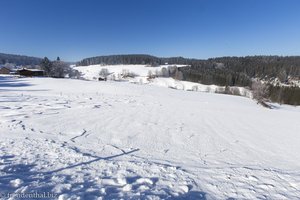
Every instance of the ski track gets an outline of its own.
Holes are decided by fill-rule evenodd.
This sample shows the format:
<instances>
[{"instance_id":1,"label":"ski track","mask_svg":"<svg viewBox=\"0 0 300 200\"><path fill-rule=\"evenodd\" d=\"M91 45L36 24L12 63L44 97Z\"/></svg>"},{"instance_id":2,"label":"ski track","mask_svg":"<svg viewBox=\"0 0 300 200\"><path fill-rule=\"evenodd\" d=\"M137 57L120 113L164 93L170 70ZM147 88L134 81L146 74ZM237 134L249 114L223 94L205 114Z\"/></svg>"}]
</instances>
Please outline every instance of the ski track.
<instances>
[{"instance_id":1,"label":"ski track","mask_svg":"<svg viewBox=\"0 0 300 200\"><path fill-rule=\"evenodd\" d=\"M300 146L299 137L292 140L281 138L279 132L284 132L286 127L280 115L285 115L291 119L292 124L286 134L290 137L300 128L295 122L300 112L298 108L282 108L276 111L267 110L244 98L210 94L193 94L187 92L123 83L105 83L71 80L57 80L66 87L61 89L55 79L31 79L34 84L26 90L0 92L0 137L0 192L42 192L47 191L57 193L60 199L95 199L99 197L106 199L228 199L296 199L300 197L300 174L297 153L297 145ZM249 112L245 117L236 112ZM82 86L73 90L73 84ZM260 116L273 118L273 122ZM220 103L219 97L227 103ZM282 152L289 147L287 154ZM43 89L46 92L34 91ZM279 140L282 146L276 145ZM269 131L276 131L272 135Z\"/></svg>"}]
</instances>

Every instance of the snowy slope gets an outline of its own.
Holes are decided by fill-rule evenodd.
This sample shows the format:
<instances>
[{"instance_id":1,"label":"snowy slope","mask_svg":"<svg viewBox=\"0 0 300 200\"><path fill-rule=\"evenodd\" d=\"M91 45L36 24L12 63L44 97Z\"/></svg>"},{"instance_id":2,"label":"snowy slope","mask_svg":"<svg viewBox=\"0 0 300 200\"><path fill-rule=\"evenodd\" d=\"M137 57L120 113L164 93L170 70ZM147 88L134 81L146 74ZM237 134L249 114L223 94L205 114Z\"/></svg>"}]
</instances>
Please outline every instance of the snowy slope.
<instances>
[{"instance_id":1,"label":"snowy slope","mask_svg":"<svg viewBox=\"0 0 300 200\"><path fill-rule=\"evenodd\" d=\"M225 86L210 85L206 85L192 82L176 80L172 78L161 78L163 77L148 80L148 73L150 70L152 74L156 74L160 72L162 68L167 68L170 66L184 67L187 65L161 65L157 67L150 67L146 65L90 65L88 66L79 66L74 68L83 74L83 78L87 80L98 80L99 76L99 72L103 69L107 69L110 73L117 77L122 74L123 70L130 72L132 72L138 76L130 78L125 79L132 83L145 84L149 84L157 86L189 91L194 91L216 93L223 93L225 90ZM244 97L252 98L252 93L250 90L243 87L231 87L231 90L237 89L241 96L246 96ZM108 80L110 80L111 76L108 76Z\"/></svg>"},{"instance_id":2,"label":"snowy slope","mask_svg":"<svg viewBox=\"0 0 300 200\"><path fill-rule=\"evenodd\" d=\"M137 199L141 198L154 199L226 199L230 198L245 199L297 199L300 195L300 122L300 108L296 107L275 105L277 109L266 109L247 98L209 93L188 92L149 85L131 84L127 82L104 82L43 78L22 78L0 77L0 191L21 193L38 191L55 192L60 199L96 199L100 197L107 199Z\"/></svg>"},{"instance_id":3,"label":"snowy slope","mask_svg":"<svg viewBox=\"0 0 300 200\"><path fill-rule=\"evenodd\" d=\"M133 72L136 74L141 77L145 77L147 76L149 71L155 73L156 71L160 71L163 67L167 68L168 66L172 66L183 67L186 65L161 65L156 67L152 67L145 65L91 65L87 66L78 66L73 68L77 70L82 73L83 73L83 77L88 80L94 80L98 78L99 76L99 72L103 69L108 69L109 73L114 73L115 75L120 74L121 74L123 70L128 70L129 72Z\"/></svg>"}]
</instances>

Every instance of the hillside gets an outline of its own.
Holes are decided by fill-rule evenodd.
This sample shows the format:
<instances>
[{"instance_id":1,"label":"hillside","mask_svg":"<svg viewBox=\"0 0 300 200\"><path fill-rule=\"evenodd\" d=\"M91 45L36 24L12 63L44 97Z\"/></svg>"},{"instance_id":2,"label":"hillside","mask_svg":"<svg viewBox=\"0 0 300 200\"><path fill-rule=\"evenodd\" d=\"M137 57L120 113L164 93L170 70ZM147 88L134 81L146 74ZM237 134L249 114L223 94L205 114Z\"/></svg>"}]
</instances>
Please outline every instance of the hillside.
<instances>
[{"instance_id":1,"label":"hillside","mask_svg":"<svg viewBox=\"0 0 300 200\"><path fill-rule=\"evenodd\" d=\"M0 53L0 65L3 64L9 63L14 64L19 66L20 65L39 65L42 60L41 58L27 56L21 55L8 54Z\"/></svg>"},{"instance_id":2,"label":"hillside","mask_svg":"<svg viewBox=\"0 0 300 200\"><path fill-rule=\"evenodd\" d=\"M155 66L160 65L169 64L190 65L190 68L183 70L186 79L195 82L202 82L206 84L215 83L219 85L234 85L245 86L249 85L249 79L253 78L257 78L269 80L273 78L278 78L280 82L288 82L289 78L296 79L300 79L300 56L288 56L284 57L280 56L258 56L236 57L227 57L211 58L206 60L194 59L179 57L162 58L149 55L137 54L133 54L131 55L120 55L102 56L86 58L76 64L79 66L84 66L101 64L104 65L121 65L119 64L128 65L130 64L135 65L139 64L142 65L151 65Z\"/></svg>"},{"instance_id":3,"label":"hillside","mask_svg":"<svg viewBox=\"0 0 300 200\"><path fill-rule=\"evenodd\" d=\"M236 57L227 57L213 58L205 60L193 59L189 59L180 57L168 58L161 58L148 55L115 55L111 56L102 56L84 59L76 65L79 66L86 66L99 64L104 66L115 65L145 65L154 67L163 65L167 63L170 65L188 65L188 67L179 68L180 80L198 83L206 85L211 85L235 87L241 87L252 88L253 81L261 81L267 88L266 98L274 102L293 105L300 105L300 56L291 56L287 57L277 56L258 56ZM175 73L171 77L175 78Z\"/></svg>"},{"instance_id":4,"label":"hillside","mask_svg":"<svg viewBox=\"0 0 300 200\"><path fill-rule=\"evenodd\" d=\"M198 83L194 82L186 81L176 79L176 71L189 67L185 65L169 65L160 65L153 67L146 65L101 65L79 66L73 68L77 70L81 73L82 77L86 80L98 80L98 78L102 76L101 71L106 71L107 75L107 80L112 81L127 81L131 83L140 84L146 84L169 88L183 90L187 91L219 93L225 93L225 86L220 86L212 84L208 85ZM252 94L250 90L242 87L231 87L230 90L237 95L244 96L252 98ZM174 79L170 71L174 71Z\"/></svg>"},{"instance_id":5,"label":"hillside","mask_svg":"<svg viewBox=\"0 0 300 200\"><path fill-rule=\"evenodd\" d=\"M41 78L24 78L0 77L0 97L1 101L0 112L0 191L14 193L51 192L61 199L96 199L100 197L106 199L134 199L138 198L153 199L297 199L300 195L300 166L299 107L274 105L275 109L269 110L246 98L219 94L188 92L147 85L130 84L125 82L103 82L63 79Z\"/></svg>"}]
</instances>

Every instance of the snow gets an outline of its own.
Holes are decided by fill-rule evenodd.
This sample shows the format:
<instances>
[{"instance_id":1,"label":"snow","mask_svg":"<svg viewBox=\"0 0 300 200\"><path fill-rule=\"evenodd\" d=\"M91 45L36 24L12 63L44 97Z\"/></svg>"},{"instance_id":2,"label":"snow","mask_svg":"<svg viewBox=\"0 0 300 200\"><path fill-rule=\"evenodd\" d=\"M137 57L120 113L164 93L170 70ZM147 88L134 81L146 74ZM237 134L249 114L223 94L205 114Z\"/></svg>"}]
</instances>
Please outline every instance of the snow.
<instances>
[{"instance_id":1,"label":"snow","mask_svg":"<svg viewBox=\"0 0 300 200\"><path fill-rule=\"evenodd\" d=\"M106 199L225 199L233 198L240 199L297 199L300 195L300 142L299 129L300 107L274 105L275 109L266 109L250 99L236 96L175 90L150 84L132 84L128 82L108 82L44 78L17 78L6 76L0 76L0 191L14 193L50 192L56 193L58 199L97 199L98 197Z\"/></svg>"},{"instance_id":2,"label":"snow","mask_svg":"<svg viewBox=\"0 0 300 200\"><path fill-rule=\"evenodd\" d=\"M73 68L84 74L84 78L88 80L94 80L98 78L99 76L99 72L103 69L108 69L109 73L114 73L115 75L120 74L122 74L123 69L124 70L128 70L129 72L133 72L137 75L141 77L147 77L150 70L153 74L157 71L161 71L162 67L168 68L168 66L172 66L183 67L187 65L162 65L155 67L153 67L145 65L90 65L88 66L78 66Z\"/></svg>"},{"instance_id":3,"label":"snow","mask_svg":"<svg viewBox=\"0 0 300 200\"><path fill-rule=\"evenodd\" d=\"M206 85L198 83L183 81L176 80L172 78L163 78L161 77L152 79L148 79L148 73L150 70L153 74L160 73L162 68L167 68L170 66L177 66L178 68L182 67L186 67L186 65L162 65L155 67L150 67L146 65L91 65L87 66L79 66L74 68L83 74L83 78L87 80L98 80L99 76L99 72L103 69L107 69L110 73L114 75L116 79L122 74L124 70L136 74L136 77L123 79L131 83L140 84L147 84L164 87L175 89L190 91L206 92L215 93L224 93L225 89L225 86L210 85ZM243 87L231 87L230 90L237 89L241 95L249 98L253 98L252 92L250 90ZM111 75L109 75L107 80L111 80Z\"/></svg>"}]
</instances>

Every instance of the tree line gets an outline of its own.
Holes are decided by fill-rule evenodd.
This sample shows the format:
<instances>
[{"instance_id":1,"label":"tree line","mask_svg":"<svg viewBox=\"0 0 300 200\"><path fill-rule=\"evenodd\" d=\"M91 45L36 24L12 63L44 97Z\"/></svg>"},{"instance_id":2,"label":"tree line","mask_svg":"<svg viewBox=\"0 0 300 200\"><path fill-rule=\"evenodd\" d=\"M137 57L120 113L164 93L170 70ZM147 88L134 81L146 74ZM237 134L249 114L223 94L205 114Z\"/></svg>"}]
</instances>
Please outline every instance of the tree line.
<instances>
[{"instance_id":1,"label":"tree line","mask_svg":"<svg viewBox=\"0 0 300 200\"><path fill-rule=\"evenodd\" d=\"M18 66L23 65L38 65L40 64L42 60L41 58L25 56L21 55L6 54L0 53L0 64L3 65L7 63L10 63Z\"/></svg>"},{"instance_id":2,"label":"tree line","mask_svg":"<svg viewBox=\"0 0 300 200\"><path fill-rule=\"evenodd\" d=\"M118 55L100 56L88 58L86 58L82 60L75 65L79 66L83 66L99 64L107 65L126 64L142 64L149 65L153 66L162 65L166 63L171 64L188 64L194 59L189 59L181 57L162 58L149 55L141 54L131 54L129 55Z\"/></svg>"}]
</instances>

